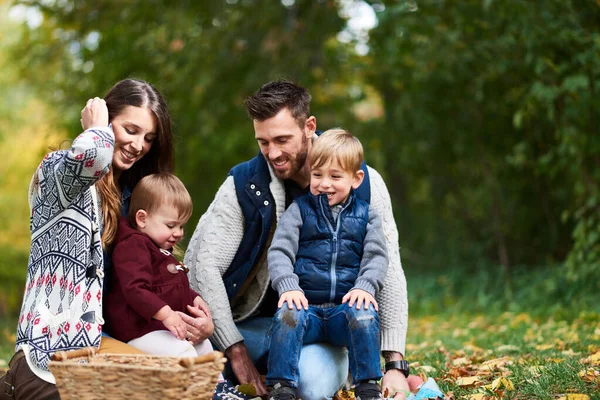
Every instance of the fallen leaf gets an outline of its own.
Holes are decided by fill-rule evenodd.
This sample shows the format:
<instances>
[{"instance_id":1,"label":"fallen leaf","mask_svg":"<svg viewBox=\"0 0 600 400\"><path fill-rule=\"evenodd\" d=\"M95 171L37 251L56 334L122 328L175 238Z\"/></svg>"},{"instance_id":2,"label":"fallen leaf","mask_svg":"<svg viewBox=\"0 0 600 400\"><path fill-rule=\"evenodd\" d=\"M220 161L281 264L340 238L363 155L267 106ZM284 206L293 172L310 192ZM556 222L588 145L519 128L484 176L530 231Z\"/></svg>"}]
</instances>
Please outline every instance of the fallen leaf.
<instances>
[{"instance_id":1,"label":"fallen leaf","mask_svg":"<svg viewBox=\"0 0 600 400\"><path fill-rule=\"evenodd\" d=\"M543 351L551 349L555 348L554 347L554 345L548 344L540 344L542 345L537 345L535 348L538 350Z\"/></svg>"},{"instance_id":2,"label":"fallen leaf","mask_svg":"<svg viewBox=\"0 0 600 400\"><path fill-rule=\"evenodd\" d=\"M491 385L486 385L485 388L494 391L501 389L512 391L514 390L514 386L511 380L502 377L494 380Z\"/></svg>"},{"instance_id":3,"label":"fallen leaf","mask_svg":"<svg viewBox=\"0 0 600 400\"><path fill-rule=\"evenodd\" d=\"M238 391L246 395L253 397L257 395L257 393L256 389L254 385L250 383L245 383L247 384L240 384L237 388Z\"/></svg>"},{"instance_id":4,"label":"fallen leaf","mask_svg":"<svg viewBox=\"0 0 600 400\"><path fill-rule=\"evenodd\" d=\"M456 366L466 365L471 364L471 362L468 358L464 357L459 357L461 358L457 358L452 361L452 364Z\"/></svg>"},{"instance_id":5,"label":"fallen leaf","mask_svg":"<svg viewBox=\"0 0 600 400\"><path fill-rule=\"evenodd\" d=\"M455 400L455 396L454 396L453 392L449 392L444 396L444 400Z\"/></svg>"},{"instance_id":6,"label":"fallen leaf","mask_svg":"<svg viewBox=\"0 0 600 400\"><path fill-rule=\"evenodd\" d=\"M477 394L473 394L467 399L472 400L483 400L487 399L487 395L486 397L483 393L475 393Z\"/></svg>"},{"instance_id":7,"label":"fallen leaf","mask_svg":"<svg viewBox=\"0 0 600 400\"><path fill-rule=\"evenodd\" d=\"M420 366L416 367L417 370L421 370L429 374L438 370L434 367L426 365L422 365L424 366ZM412 369L412 364L411 367Z\"/></svg>"},{"instance_id":8,"label":"fallen leaf","mask_svg":"<svg viewBox=\"0 0 600 400\"><path fill-rule=\"evenodd\" d=\"M478 376L474 376L470 377L462 377L456 380L456 384L459 386L463 387L468 386L475 386L476 384L481 383L481 378Z\"/></svg>"},{"instance_id":9,"label":"fallen leaf","mask_svg":"<svg viewBox=\"0 0 600 400\"><path fill-rule=\"evenodd\" d=\"M590 400L590 398L588 395L582 394L568 394L568 395L560 397L558 400Z\"/></svg>"},{"instance_id":10,"label":"fallen leaf","mask_svg":"<svg viewBox=\"0 0 600 400\"><path fill-rule=\"evenodd\" d=\"M353 391L349 391L340 389L335 395L333 398L333 400L342 400L355 399L355 395L354 395Z\"/></svg>"},{"instance_id":11,"label":"fallen leaf","mask_svg":"<svg viewBox=\"0 0 600 400\"><path fill-rule=\"evenodd\" d=\"M586 360L592 365L596 366L600 366L600 351L599 351L594 354L590 355Z\"/></svg>"},{"instance_id":12,"label":"fallen leaf","mask_svg":"<svg viewBox=\"0 0 600 400\"><path fill-rule=\"evenodd\" d=\"M587 369L580 371L578 374L581 379L587 382L589 382L600 381L600 371L599 371L594 368L587 368Z\"/></svg>"}]
</instances>

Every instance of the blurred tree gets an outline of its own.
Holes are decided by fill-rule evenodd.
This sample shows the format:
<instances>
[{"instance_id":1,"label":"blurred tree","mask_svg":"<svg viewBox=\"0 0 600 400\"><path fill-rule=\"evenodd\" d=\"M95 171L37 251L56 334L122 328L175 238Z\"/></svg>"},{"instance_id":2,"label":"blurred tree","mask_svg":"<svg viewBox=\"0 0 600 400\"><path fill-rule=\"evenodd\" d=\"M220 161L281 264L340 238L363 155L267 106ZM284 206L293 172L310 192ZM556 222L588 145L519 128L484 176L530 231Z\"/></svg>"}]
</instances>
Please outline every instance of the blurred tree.
<instances>
[{"instance_id":1,"label":"blurred tree","mask_svg":"<svg viewBox=\"0 0 600 400\"><path fill-rule=\"evenodd\" d=\"M25 77L47 88L53 102L62 107L73 132L78 130L78 113L87 98L104 93L114 82L129 76L139 77L155 84L167 98L178 136L177 170L188 186L195 201L195 221L207 207L217 188L233 165L256 154L257 150L251 125L242 106L243 99L269 80L281 77L291 78L312 89L315 100L312 107L319 121L345 121L351 115L348 110L351 100L346 88L353 75L350 66L344 65L348 53L335 38L346 22L339 16L335 2L331 0L287 2L288 6L267 0L189 1L139 1L123 2L101 1L22 1L17 3L43 11L44 24L28 31L27 38L19 47ZM60 73L48 77L38 72L47 65L56 65Z\"/></svg>"},{"instance_id":2,"label":"blurred tree","mask_svg":"<svg viewBox=\"0 0 600 400\"><path fill-rule=\"evenodd\" d=\"M600 3L589 1L506 2L489 0L449 1L424 0L416 2L370 1L378 13L379 24L370 35L371 50L365 80L377 90L385 109L385 118L379 125L389 179L396 198L410 207L398 206L403 245L430 255L427 260L444 267L465 259L491 260L503 265L507 278L512 264L542 264L554 260L562 260L571 248L571 230L576 223L574 236L577 258L585 254L598 263L598 173L598 114L600 97L596 94L600 71ZM575 217L560 221L564 210L579 210Z\"/></svg>"},{"instance_id":3,"label":"blurred tree","mask_svg":"<svg viewBox=\"0 0 600 400\"><path fill-rule=\"evenodd\" d=\"M369 32L366 56L355 53L356 38L340 41L340 34L346 27L343 7L362 4L357 0L288 0L277 2L264 0L130 1L20 0L16 6L42 13L44 23L25 25L22 40L13 47L23 80L35 85L62 116L73 137L79 130L79 111L87 98L102 94L116 81L132 75L155 83L167 97L178 136L177 169L195 199L195 211L189 231L207 206L231 166L257 153L251 125L241 105L243 99L272 78L292 78L312 90L314 111L321 129L341 125L358 134L366 148L367 161L379 169L387 181L395 204L403 255L409 267L446 268L458 265L503 266L507 280L512 264L538 265L569 258L571 276L582 279L598 269L600 232L599 216L598 105L600 5L592 0L551 0L541 3L482 0L449 1L429 0L367 0L379 17L377 26Z\"/></svg>"}]
</instances>

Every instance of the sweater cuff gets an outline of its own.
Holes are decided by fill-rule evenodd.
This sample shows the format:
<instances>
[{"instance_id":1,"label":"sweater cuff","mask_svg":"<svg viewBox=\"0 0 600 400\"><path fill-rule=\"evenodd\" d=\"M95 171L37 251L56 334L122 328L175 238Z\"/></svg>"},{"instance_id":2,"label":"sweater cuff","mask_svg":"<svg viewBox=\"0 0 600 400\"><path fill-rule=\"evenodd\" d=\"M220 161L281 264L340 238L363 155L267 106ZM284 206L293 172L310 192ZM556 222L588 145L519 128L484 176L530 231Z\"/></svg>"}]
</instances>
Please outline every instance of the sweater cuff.
<instances>
[{"instance_id":1,"label":"sweater cuff","mask_svg":"<svg viewBox=\"0 0 600 400\"><path fill-rule=\"evenodd\" d=\"M360 289L367 292L373 296L374 298L376 295L376 287L369 282L368 280L359 278L355 281L355 285L354 286L351 290L356 289Z\"/></svg>"},{"instance_id":2,"label":"sweater cuff","mask_svg":"<svg viewBox=\"0 0 600 400\"><path fill-rule=\"evenodd\" d=\"M383 329L380 331L381 337L381 351L389 351L400 352L406 358L405 348L406 340L406 331L399 329Z\"/></svg>"},{"instance_id":3,"label":"sweater cuff","mask_svg":"<svg viewBox=\"0 0 600 400\"><path fill-rule=\"evenodd\" d=\"M244 339L234 323L228 324L222 323L218 325L215 323L215 328L212 336L211 341L219 350L223 352L232 345L243 341Z\"/></svg>"},{"instance_id":4,"label":"sweater cuff","mask_svg":"<svg viewBox=\"0 0 600 400\"><path fill-rule=\"evenodd\" d=\"M277 284L276 288L278 292L278 293L280 297L283 293L291 291L295 291L295 290L304 292L300 287L298 283L298 278L293 276L293 277L281 279Z\"/></svg>"}]
</instances>

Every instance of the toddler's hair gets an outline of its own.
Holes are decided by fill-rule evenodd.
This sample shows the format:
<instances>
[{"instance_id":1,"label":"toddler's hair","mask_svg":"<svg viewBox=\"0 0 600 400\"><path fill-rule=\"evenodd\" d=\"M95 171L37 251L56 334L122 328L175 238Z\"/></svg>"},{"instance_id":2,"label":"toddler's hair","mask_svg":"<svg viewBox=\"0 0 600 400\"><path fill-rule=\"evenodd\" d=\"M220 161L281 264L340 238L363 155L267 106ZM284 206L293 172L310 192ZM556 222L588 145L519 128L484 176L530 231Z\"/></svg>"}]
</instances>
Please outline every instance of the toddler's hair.
<instances>
[{"instance_id":1,"label":"toddler's hair","mask_svg":"<svg viewBox=\"0 0 600 400\"><path fill-rule=\"evenodd\" d=\"M338 162L343 170L347 172L355 173L360 170L363 159L363 148L359 140L347 131L340 128L334 128L323 132L314 142L309 157L309 162L312 170L328 164L334 160Z\"/></svg>"},{"instance_id":2,"label":"toddler's hair","mask_svg":"<svg viewBox=\"0 0 600 400\"><path fill-rule=\"evenodd\" d=\"M128 220L132 226L136 226L135 216L138 210L144 210L150 215L164 204L172 205L178 212L180 218L187 221L192 216L193 205L191 197L182 181L171 173L158 173L145 176L139 181L135 187L131 196Z\"/></svg>"}]
</instances>

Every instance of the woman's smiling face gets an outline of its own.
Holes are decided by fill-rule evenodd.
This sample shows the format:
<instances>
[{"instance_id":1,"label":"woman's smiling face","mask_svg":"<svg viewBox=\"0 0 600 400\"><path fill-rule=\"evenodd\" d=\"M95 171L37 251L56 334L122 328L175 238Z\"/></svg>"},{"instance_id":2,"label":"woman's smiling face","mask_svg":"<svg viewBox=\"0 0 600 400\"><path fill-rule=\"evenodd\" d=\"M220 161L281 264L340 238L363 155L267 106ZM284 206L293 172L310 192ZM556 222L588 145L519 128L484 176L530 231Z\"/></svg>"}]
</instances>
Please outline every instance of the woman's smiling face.
<instances>
[{"instance_id":1,"label":"woman's smiling face","mask_svg":"<svg viewBox=\"0 0 600 400\"><path fill-rule=\"evenodd\" d=\"M127 106L111 121L115 139L115 147L113 157L113 172L117 176L124 171L129 169L149 151L156 137L156 119L153 114L149 109L144 107Z\"/></svg>"}]
</instances>

